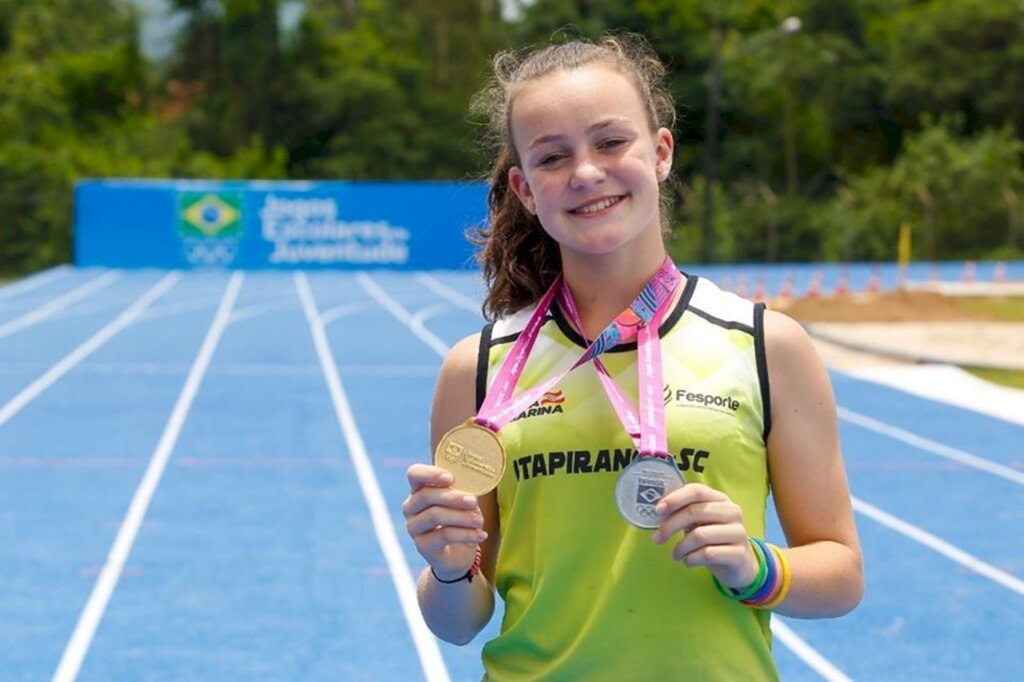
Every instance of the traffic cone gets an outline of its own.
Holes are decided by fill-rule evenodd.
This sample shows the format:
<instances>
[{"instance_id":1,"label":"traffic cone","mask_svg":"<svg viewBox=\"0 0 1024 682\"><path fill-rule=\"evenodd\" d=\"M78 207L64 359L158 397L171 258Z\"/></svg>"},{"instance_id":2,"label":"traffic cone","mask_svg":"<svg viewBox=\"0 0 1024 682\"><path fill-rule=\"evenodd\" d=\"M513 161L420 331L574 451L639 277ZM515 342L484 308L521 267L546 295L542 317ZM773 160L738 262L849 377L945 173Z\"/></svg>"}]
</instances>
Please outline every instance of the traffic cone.
<instances>
[{"instance_id":1,"label":"traffic cone","mask_svg":"<svg viewBox=\"0 0 1024 682\"><path fill-rule=\"evenodd\" d=\"M966 261L965 263L963 275L963 282L969 284L974 282L975 276L975 265L974 261Z\"/></svg>"},{"instance_id":2,"label":"traffic cone","mask_svg":"<svg viewBox=\"0 0 1024 682\"><path fill-rule=\"evenodd\" d=\"M781 285L776 298L778 299L781 304L785 305L793 298L794 292L794 286L792 274L787 274Z\"/></svg>"},{"instance_id":3,"label":"traffic cone","mask_svg":"<svg viewBox=\"0 0 1024 682\"><path fill-rule=\"evenodd\" d=\"M878 294L881 290L881 282L880 267L878 263L873 263L872 270L867 285L867 292L871 294Z\"/></svg>"},{"instance_id":4,"label":"traffic cone","mask_svg":"<svg viewBox=\"0 0 1024 682\"><path fill-rule=\"evenodd\" d=\"M804 295L807 298L816 298L820 295L821 291L822 272L820 270L816 270L812 275L812 276Z\"/></svg>"},{"instance_id":5,"label":"traffic cone","mask_svg":"<svg viewBox=\"0 0 1024 682\"><path fill-rule=\"evenodd\" d=\"M765 300L766 296L766 288L763 274L758 276L756 285L752 297L755 302L761 302Z\"/></svg>"},{"instance_id":6,"label":"traffic cone","mask_svg":"<svg viewBox=\"0 0 1024 682\"><path fill-rule=\"evenodd\" d=\"M745 273L741 273L738 277L737 287L735 293L741 297L746 298L747 296L747 281Z\"/></svg>"},{"instance_id":7,"label":"traffic cone","mask_svg":"<svg viewBox=\"0 0 1024 682\"><path fill-rule=\"evenodd\" d=\"M848 274L844 268L840 273L833 295L837 297L844 297L849 294L849 289Z\"/></svg>"}]
</instances>

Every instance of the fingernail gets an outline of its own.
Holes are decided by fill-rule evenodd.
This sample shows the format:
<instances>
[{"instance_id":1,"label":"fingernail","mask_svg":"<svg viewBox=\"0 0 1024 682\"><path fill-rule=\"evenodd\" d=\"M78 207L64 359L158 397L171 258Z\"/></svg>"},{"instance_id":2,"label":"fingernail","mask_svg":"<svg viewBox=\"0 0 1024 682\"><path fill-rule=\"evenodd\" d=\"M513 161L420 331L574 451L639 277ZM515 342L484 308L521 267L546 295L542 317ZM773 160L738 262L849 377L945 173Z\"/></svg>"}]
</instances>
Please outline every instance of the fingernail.
<instances>
[{"instance_id":1,"label":"fingernail","mask_svg":"<svg viewBox=\"0 0 1024 682\"><path fill-rule=\"evenodd\" d=\"M488 538L488 532L482 530L478 532L478 536L480 540L481 541L486 540L487 536Z\"/></svg>"},{"instance_id":2,"label":"fingernail","mask_svg":"<svg viewBox=\"0 0 1024 682\"><path fill-rule=\"evenodd\" d=\"M662 537L660 531L656 531L653 535L652 539L655 544L660 544L662 541Z\"/></svg>"},{"instance_id":3,"label":"fingernail","mask_svg":"<svg viewBox=\"0 0 1024 682\"><path fill-rule=\"evenodd\" d=\"M454 477L449 473L443 473L440 477L440 481L445 484L450 484L454 481Z\"/></svg>"},{"instance_id":4,"label":"fingernail","mask_svg":"<svg viewBox=\"0 0 1024 682\"><path fill-rule=\"evenodd\" d=\"M470 495L467 495L463 496L462 501L467 504L475 504L476 500L475 496Z\"/></svg>"},{"instance_id":5,"label":"fingernail","mask_svg":"<svg viewBox=\"0 0 1024 682\"><path fill-rule=\"evenodd\" d=\"M659 502L655 507L655 512L660 515L666 511L667 506L664 502Z\"/></svg>"}]
</instances>

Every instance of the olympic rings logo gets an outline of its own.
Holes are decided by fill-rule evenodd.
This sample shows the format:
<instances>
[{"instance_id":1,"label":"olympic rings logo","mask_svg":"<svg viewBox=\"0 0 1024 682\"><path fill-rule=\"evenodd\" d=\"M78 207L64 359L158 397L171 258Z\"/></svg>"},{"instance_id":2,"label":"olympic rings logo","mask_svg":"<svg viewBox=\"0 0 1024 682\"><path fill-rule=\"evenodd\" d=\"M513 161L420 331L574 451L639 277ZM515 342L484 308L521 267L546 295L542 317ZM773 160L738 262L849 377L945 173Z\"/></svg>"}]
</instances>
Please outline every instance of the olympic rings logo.
<instances>
[{"instance_id":1,"label":"olympic rings logo","mask_svg":"<svg viewBox=\"0 0 1024 682\"><path fill-rule=\"evenodd\" d=\"M193 265L207 265L211 266L222 265L229 265L236 258L238 249L236 243L225 240L188 240L185 245L185 255L188 262Z\"/></svg>"},{"instance_id":2,"label":"olympic rings logo","mask_svg":"<svg viewBox=\"0 0 1024 682\"><path fill-rule=\"evenodd\" d=\"M657 512L655 511L653 506L649 505L637 504L635 507L635 512L640 516L646 518L655 518L659 516Z\"/></svg>"}]
</instances>

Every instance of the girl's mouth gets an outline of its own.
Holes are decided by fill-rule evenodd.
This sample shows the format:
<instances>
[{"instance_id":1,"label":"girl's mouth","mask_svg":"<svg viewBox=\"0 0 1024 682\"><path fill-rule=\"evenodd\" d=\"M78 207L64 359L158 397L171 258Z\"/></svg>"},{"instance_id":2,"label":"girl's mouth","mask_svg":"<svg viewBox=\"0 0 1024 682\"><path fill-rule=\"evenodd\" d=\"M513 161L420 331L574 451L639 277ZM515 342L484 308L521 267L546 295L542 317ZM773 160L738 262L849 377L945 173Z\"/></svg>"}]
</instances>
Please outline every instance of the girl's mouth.
<instances>
[{"instance_id":1,"label":"girl's mouth","mask_svg":"<svg viewBox=\"0 0 1024 682\"><path fill-rule=\"evenodd\" d=\"M597 213L605 210L615 205L625 199L625 195L619 195L617 196L605 197L570 210L570 213L578 215L585 215Z\"/></svg>"}]
</instances>

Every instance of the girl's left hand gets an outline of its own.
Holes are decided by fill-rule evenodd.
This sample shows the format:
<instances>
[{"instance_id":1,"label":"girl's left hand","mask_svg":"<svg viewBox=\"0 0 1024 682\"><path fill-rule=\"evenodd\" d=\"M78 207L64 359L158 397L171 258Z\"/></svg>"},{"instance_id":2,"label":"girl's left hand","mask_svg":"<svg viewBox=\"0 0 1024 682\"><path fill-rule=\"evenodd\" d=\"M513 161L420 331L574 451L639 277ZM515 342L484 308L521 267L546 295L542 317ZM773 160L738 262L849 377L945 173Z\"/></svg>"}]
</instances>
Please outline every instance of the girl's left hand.
<instances>
[{"instance_id":1,"label":"girl's left hand","mask_svg":"<svg viewBox=\"0 0 1024 682\"><path fill-rule=\"evenodd\" d=\"M741 507L722 492L701 484L690 483L664 496L655 507L663 519L653 537L655 543L662 544L679 532L685 533L673 548L673 558L690 567L707 566L724 586L736 589L744 589L753 583L758 573L758 560L749 542Z\"/></svg>"}]
</instances>

